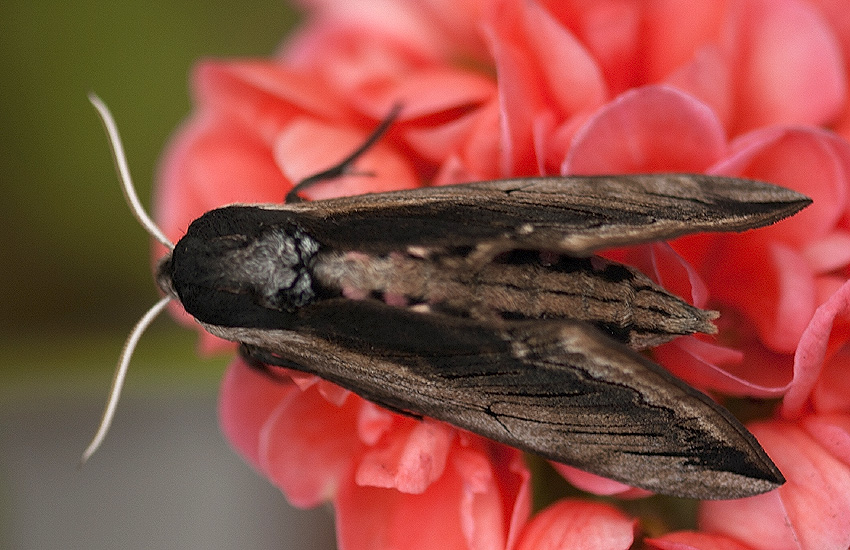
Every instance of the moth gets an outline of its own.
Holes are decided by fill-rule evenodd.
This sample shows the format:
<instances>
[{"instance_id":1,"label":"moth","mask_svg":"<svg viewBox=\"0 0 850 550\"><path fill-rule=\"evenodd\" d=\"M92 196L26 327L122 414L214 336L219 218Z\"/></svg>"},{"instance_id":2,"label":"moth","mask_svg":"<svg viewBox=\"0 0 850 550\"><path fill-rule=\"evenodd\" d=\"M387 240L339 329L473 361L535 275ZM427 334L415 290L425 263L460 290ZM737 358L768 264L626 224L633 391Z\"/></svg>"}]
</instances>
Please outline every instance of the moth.
<instances>
[{"instance_id":1,"label":"moth","mask_svg":"<svg viewBox=\"0 0 850 550\"><path fill-rule=\"evenodd\" d=\"M708 231L741 231L771 224L806 207L812 200L794 191L757 181L693 174L662 174L579 177L534 177L409 190L307 202L297 196L306 186L343 173L385 131L390 115L363 146L335 167L297 185L284 204L232 205L209 211L193 222L174 246L145 214L133 191L114 121L99 99L92 97L109 133L121 180L135 215L152 234L172 250L159 263L155 279L165 296L139 323L127 342L101 428L83 458L95 451L108 427L133 346L146 325L171 300L177 300L209 333L240 344L240 353L253 364L279 366L317 375L390 410L417 417L431 417L522 450L628 484L664 494L701 499L729 499L754 495L779 487L785 479L755 439L729 412L639 352L683 335L715 332L716 312L700 310L666 291L634 268L594 256L596 250Z\"/></svg>"}]
</instances>

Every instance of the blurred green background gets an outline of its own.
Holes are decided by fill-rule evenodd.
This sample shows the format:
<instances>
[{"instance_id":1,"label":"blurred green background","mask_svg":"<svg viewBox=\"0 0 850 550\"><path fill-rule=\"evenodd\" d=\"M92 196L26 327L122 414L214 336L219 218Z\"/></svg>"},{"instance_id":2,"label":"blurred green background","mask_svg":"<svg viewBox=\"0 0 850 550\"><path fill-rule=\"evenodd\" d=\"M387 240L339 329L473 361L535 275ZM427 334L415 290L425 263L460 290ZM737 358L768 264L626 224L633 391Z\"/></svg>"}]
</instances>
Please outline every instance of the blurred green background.
<instances>
[{"instance_id":1,"label":"blurred green background","mask_svg":"<svg viewBox=\"0 0 850 550\"><path fill-rule=\"evenodd\" d=\"M55 337L77 346L94 334L123 334L156 297L150 274L148 237L128 213L118 186L104 133L85 95L94 90L110 106L118 122L141 198L147 203L158 158L171 133L190 111L188 75L195 62L204 57L264 56L273 53L286 32L295 24L295 12L278 1L153 3L92 0L79 2L7 1L0 4L0 72L3 84L0 105L0 174L4 190L0 206L3 231L2 308L5 313L0 329L4 350L33 346L25 352L43 354L52 372L62 355L56 347Z\"/></svg>"},{"instance_id":2,"label":"blurred green background","mask_svg":"<svg viewBox=\"0 0 850 550\"><path fill-rule=\"evenodd\" d=\"M0 3L0 162L2 242L0 349L0 548L206 548L249 547L304 548L333 546L327 510L313 515L295 511L293 526L283 519L288 507L280 493L248 468L228 447L216 428L216 389L227 359L201 360L194 355L195 335L163 316L144 337L134 358L115 424L101 451L79 472L75 464L96 426L120 348L131 327L158 296L151 278L148 238L129 213L119 189L103 129L85 95L94 90L109 105L118 121L140 197L148 205L157 160L171 133L190 111L188 76L193 65L203 57L266 56L272 54L299 17L293 9L276 0L245 2L140 2L93 0L75 2L6 0Z\"/></svg>"}]
</instances>

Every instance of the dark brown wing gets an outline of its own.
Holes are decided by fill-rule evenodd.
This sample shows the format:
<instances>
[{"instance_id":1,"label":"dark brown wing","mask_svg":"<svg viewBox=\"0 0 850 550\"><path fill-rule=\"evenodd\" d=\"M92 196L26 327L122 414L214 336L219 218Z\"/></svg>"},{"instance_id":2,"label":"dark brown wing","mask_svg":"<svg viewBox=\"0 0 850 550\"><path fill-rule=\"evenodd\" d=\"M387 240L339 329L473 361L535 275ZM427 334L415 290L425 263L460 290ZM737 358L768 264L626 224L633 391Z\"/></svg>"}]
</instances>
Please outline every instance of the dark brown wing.
<instances>
[{"instance_id":1,"label":"dark brown wing","mask_svg":"<svg viewBox=\"0 0 850 550\"><path fill-rule=\"evenodd\" d=\"M811 203L809 198L788 189L756 181L694 174L649 174L582 177L546 177L482 182L264 207L290 212L299 225L324 244L340 248L375 253L403 250L407 246L437 247L489 245L501 250L517 248L556 250L581 257L601 248L674 238L686 234L708 231L740 231L770 224L795 213Z\"/></svg>"},{"instance_id":2,"label":"dark brown wing","mask_svg":"<svg viewBox=\"0 0 850 550\"><path fill-rule=\"evenodd\" d=\"M406 310L378 302L334 299L301 308L294 323L289 315L279 331L206 326L213 334L246 344L251 358L316 374L390 409L432 417L515 447L604 476L661 493L703 499L737 498L766 492L785 480L755 440L735 418L706 396L673 377L662 368L583 323L571 321L525 321L490 323Z\"/></svg>"}]
</instances>

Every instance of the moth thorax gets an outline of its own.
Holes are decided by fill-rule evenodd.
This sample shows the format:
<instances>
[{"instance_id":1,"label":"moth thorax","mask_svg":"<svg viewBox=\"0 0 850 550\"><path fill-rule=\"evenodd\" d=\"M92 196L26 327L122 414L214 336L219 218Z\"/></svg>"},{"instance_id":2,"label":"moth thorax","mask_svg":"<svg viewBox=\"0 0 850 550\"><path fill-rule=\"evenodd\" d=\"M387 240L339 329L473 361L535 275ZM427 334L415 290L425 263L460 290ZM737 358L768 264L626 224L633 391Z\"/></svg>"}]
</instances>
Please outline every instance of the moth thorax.
<instances>
[{"instance_id":1,"label":"moth thorax","mask_svg":"<svg viewBox=\"0 0 850 550\"><path fill-rule=\"evenodd\" d=\"M238 247L228 251L222 256L226 281L242 290L251 292L259 305L272 309L291 311L312 301L316 295L313 288L312 267L316 254L320 248L318 242L298 227L290 226L285 227L279 226L272 227Z\"/></svg>"}]
</instances>

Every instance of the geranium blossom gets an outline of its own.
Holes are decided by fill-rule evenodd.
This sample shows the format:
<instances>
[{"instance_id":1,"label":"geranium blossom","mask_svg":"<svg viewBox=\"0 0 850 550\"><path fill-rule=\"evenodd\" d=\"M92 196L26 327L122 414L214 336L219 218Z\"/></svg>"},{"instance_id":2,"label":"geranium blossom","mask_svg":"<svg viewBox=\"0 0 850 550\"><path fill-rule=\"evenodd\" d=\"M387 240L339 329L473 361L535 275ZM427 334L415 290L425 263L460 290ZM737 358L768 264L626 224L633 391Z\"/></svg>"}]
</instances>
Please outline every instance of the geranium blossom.
<instances>
[{"instance_id":1,"label":"geranium blossom","mask_svg":"<svg viewBox=\"0 0 850 550\"><path fill-rule=\"evenodd\" d=\"M398 102L404 109L386 137L358 161L354 173L305 191L308 199L525 175L681 171L748 177L781 184L812 196L815 204L797 216L768 228L739 235L699 235L605 254L632 264L693 304L721 310L717 337L684 337L654 351L656 359L678 376L717 397L785 398L780 407L749 426L789 481L780 490L747 499L702 503L698 519L705 532L671 533L646 541L658 549L846 549L850 544L850 252L850 113L846 85L850 48L850 12L840 0L746 0L565 2L558 0L304 0L307 20L272 59L201 62L192 77L196 108L166 152L157 189L157 219L171 239L178 239L192 220L211 208L235 202L280 202L294 183L327 167L353 150ZM634 541L636 520L611 506L579 500L560 501L532 516L530 474L519 452L440 423L395 415L317 378L281 370L275 379L256 372L237 358L227 370L221 392L221 422L233 446L299 506L334 503L340 548L628 548ZM560 465L562 475L586 491L632 498L646 493ZM203 334L204 349L231 347Z\"/></svg>"}]
</instances>

